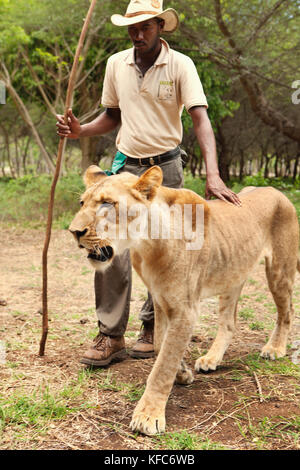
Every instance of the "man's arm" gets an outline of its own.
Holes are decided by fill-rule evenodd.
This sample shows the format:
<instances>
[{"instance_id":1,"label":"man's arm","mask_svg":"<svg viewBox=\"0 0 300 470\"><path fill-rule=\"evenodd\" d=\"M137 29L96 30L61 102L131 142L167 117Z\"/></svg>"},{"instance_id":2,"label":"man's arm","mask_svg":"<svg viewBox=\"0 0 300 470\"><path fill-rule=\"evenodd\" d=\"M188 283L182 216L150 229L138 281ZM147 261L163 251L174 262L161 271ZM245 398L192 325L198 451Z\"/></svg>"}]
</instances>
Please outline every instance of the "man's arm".
<instances>
[{"instance_id":1,"label":"man's arm","mask_svg":"<svg viewBox=\"0 0 300 470\"><path fill-rule=\"evenodd\" d=\"M63 115L57 115L57 134L61 137L66 137L72 139L77 139L80 137L87 137L101 135L108 133L115 129L120 124L121 120L121 112L119 108L108 108L96 118L88 124L80 125L79 121L73 114L71 108L68 112L68 125L65 124Z\"/></svg>"},{"instance_id":2,"label":"man's arm","mask_svg":"<svg viewBox=\"0 0 300 470\"><path fill-rule=\"evenodd\" d=\"M207 177L206 184L206 198L210 198L211 196L215 196L220 199L231 202L237 205L241 205L240 200L236 194L228 188L226 186L220 177L218 168L217 159L216 144L213 130L207 112L206 107L202 106L196 106L189 109L189 112L192 118L195 133L202 153L205 161Z\"/></svg>"}]
</instances>

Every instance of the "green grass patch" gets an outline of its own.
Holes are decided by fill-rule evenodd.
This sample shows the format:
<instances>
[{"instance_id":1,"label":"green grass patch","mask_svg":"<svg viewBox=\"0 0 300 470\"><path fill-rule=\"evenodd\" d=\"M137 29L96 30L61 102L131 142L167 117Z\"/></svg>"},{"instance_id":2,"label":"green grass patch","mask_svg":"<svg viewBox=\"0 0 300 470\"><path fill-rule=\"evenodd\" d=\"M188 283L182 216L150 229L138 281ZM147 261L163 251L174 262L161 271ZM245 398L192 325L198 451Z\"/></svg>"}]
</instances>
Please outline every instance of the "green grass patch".
<instances>
[{"instance_id":1,"label":"green grass patch","mask_svg":"<svg viewBox=\"0 0 300 470\"><path fill-rule=\"evenodd\" d=\"M255 424L249 419L247 425L243 426L240 422L237 421L237 426L244 438L251 441L257 450L263 450L268 448L269 441L273 442L279 439L283 442L289 441L296 445L299 443L300 435L300 416L293 416L288 418L280 416L277 417L264 417Z\"/></svg>"},{"instance_id":2,"label":"green grass patch","mask_svg":"<svg viewBox=\"0 0 300 470\"><path fill-rule=\"evenodd\" d=\"M91 373L87 370L83 370L78 373L77 378L71 381L62 389L57 391L50 390L49 386L43 387L39 387L31 393L21 390L8 396L0 394L0 429L3 430L8 426L16 426L20 429L28 427L29 425L39 429L43 427L53 420L59 420L70 414L84 409L94 407L91 403L82 400L82 396L85 390L85 386L89 380Z\"/></svg>"},{"instance_id":3,"label":"green grass patch","mask_svg":"<svg viewBox=\"0 0 300 470\"><path fill-rule=\"evenodd\" d=\"M48 206L52 177L47 175L41 175L37 176L27 175L16 179L6 179L0 178L0 199L1 203L0 212L0 221L10 224L22 224L24 227L35 228L45 225L48 211ZM73 216L79 208L79 202L80 194L84 191L84 187L81 176L77 174L70 174L59 179L56 190L54 209L54 228L67 228L71 221Z\"/></svg>"},{"instance_id":4,"label":"green grass patch","mask_svg":"<svg viewBox=\"0 0 300 470\"><path fill-rule=\"evenodd\" d=\"M26 175L16 179L4 178L0 178L0 221L10 225L20 225L30 228L38 228L45 225L47 216L50 191L52 180L52 176L43 174L41 175ZM79 199L81 194L85 190L81 175L77 173L69 173L58 180L55 197L53 224L53 228L67 229L74 215L79 210ZM292 179L275 178L265 179L260 175L250 177L245 177L241 183L234 177L228 184L235 192L239 192L244 186L272 186L280 190L289 198L296 208L299 220L300 220L300 178L293 183ZM194 179L190 172L185 171L185 188L192 190L200 195L204 198L205 192L206 179L197 177Z\"/></svg>"},{"instance_id":5,"label":"green grass patch","mask_svg":"<svg viewBox=\"0 0 300 470\"><path fill-rule=\"evenodd\" d=\"M249 323L249 327L251 330L255 330L260 331L264 330L265 327L263 323L258 321L254 322L253 321L250 325Z\"/></svg>"},{"instance_id":6,"label":"green grass patch","mask_svg":"<svg viewBox=\"0 0 300 470\"><path fill-rule=\"evenodd\" d=\"M241 369L241 365L247 366L246 372L251 375L255 372L261 375L277 375L288 376L296 378L300 378L300 370L299 366L292 363L289 358L285 357L274 360L263 359L258 352L256 353L250 354L242 359L237 359L232 363L237 366L237 369Z\"/></svg>"},{"instance_id":7,"label":"green grass patch","mask_svg":"<svg viewBox=\"0 0 300 470\"><path fill-rule=\"evenodd\" d=\"M108 371L104 377L101 377L103 374L100 375L100 379L98 383L98 387L102 390L112 391L116 392L120 392L128 401L134 402L139 400L143 394L145 389L145 385L117 381L114 375L111 371Z\"/></svg>"},{"instance_id":8,"label":"green grass patch","mask_svg":"<svg viewBox=\"0 0 300 470\"><path fill-rule=\"evenodd\" d=\"M65 403L62 397L56 396L50 393L49 389L45 389L44 391L35 392L31 395L17 393L8 398L3 396L0 397L0 421L2 429L11 424L16 424L23 427L27 427L29 425L39 425L44 424L46 420L60 419L74 410Z\"/></svg>"},{"instance_id":9,"label":"green grass patch","mask_svg":"<svg viewBox=\"0 0 300 470\"><path fill-rule=\"evenodd\" d=\"M254 317L254 309L248 307L244 307L246 308L241 309L238 314L240 318L244 319L242 320L247 320L255 318Z\"/></svg>"},{"instance_id":10,"label":"green grass patch","mask_svg":"<svg viewBox=\"0 0 300 470\"><path fill-rule=\"evenodd\" d=\"M226 450L226 447L218 443L213 442L205 436L197 435L184 430L180 432L166 433L158 436L152 439L157 443L157 448L161 449L176 450Z\"/></svg>"}]
</instances>

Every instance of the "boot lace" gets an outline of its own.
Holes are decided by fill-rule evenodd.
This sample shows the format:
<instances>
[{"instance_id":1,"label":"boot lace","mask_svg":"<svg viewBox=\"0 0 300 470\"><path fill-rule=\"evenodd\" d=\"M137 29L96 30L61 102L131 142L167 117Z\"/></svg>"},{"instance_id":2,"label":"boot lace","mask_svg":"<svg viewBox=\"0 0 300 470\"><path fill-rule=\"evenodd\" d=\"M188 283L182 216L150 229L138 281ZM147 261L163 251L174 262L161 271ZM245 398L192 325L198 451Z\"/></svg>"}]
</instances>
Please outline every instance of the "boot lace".
<instances>
[{"instance_id":1,"label":"boot lace","mask_svg":"<svg viewBox=\"0 0 300 470\"><path fill-rule=\"evenodd\" d=\"M100 332L94 339L94 348L99 351L104 351L106 348L106 340L108 337L104 335L104 334Z\"/></svg>"}]
</instances>

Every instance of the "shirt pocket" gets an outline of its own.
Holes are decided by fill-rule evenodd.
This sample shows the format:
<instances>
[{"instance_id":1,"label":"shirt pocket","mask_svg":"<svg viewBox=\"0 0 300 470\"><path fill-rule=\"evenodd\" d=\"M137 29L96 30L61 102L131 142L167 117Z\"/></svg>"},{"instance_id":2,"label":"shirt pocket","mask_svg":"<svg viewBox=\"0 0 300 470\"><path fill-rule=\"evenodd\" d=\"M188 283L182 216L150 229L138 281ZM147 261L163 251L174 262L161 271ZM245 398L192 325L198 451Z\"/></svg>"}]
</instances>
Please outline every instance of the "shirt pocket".
<instances>
[{"instance_id":1,"label":"shirt pocket","mask_svg":"<svg viewBox=\"0 0 300 470\"><path fill-rule=\"evenodd\" d=\"M174 82L172 81L161 81L159 82L158 91L158 100L161 101L174 101L176 97L175 86Z\"/></svg>"}]
</instances>

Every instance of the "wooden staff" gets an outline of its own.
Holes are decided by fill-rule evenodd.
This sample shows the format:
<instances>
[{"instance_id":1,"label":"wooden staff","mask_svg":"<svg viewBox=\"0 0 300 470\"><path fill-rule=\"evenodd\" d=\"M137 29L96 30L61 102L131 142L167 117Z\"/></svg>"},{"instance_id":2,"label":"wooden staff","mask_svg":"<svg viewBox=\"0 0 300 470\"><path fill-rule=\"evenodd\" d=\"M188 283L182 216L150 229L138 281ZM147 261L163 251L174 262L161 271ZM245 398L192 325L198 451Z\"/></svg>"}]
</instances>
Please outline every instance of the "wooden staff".
<instances>
[{"instance_id":1,"label":"wooden staff","mask_svg":"<svg viewBox=\"0 0 300 470\"><path fill-rule=\"evenodd\" d=\"M42 259L43 271L43 280L42 303L43 307L42 330L42 335L40 343L39 355L44 356L46 340L48 333L48 309L47 286L47 256L51 233L52 222L55 191L57 181L59 177L61 165L66 143L66 138L61 137L59 143L57 155L56 166L50 193L50 197L48 209L48 215L45 240ZM93 12L97 0L92 0L86 17L84 23L79 40L76 51L68 85L66 100L65 105L64 118L66 125L68 122L68 118L67 116L68 110L72 104L77 71L79 61L85 38Z\"/></svg>"}]
</instances>

